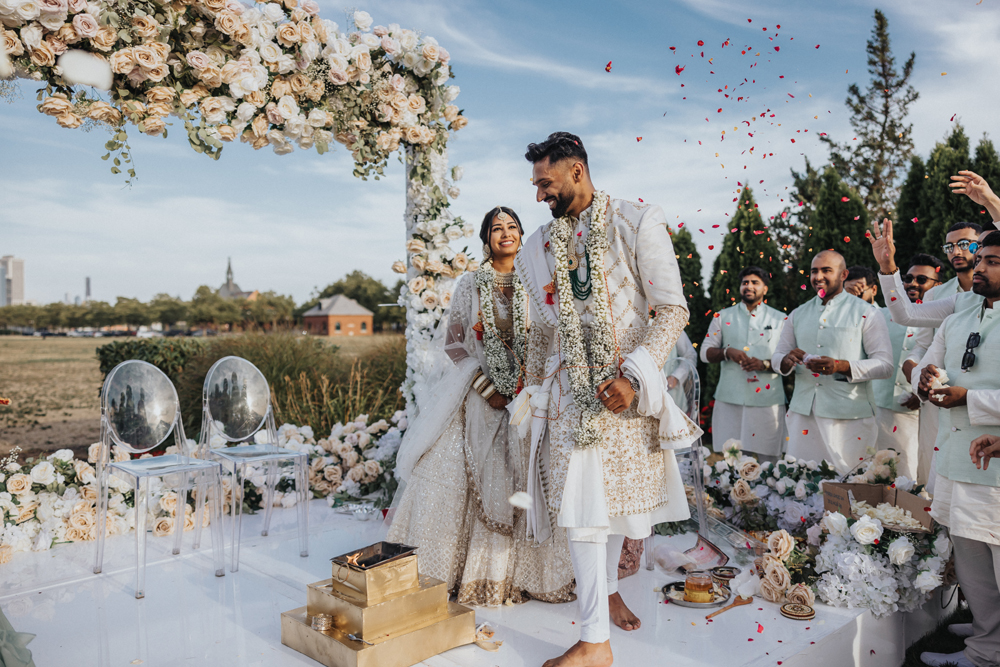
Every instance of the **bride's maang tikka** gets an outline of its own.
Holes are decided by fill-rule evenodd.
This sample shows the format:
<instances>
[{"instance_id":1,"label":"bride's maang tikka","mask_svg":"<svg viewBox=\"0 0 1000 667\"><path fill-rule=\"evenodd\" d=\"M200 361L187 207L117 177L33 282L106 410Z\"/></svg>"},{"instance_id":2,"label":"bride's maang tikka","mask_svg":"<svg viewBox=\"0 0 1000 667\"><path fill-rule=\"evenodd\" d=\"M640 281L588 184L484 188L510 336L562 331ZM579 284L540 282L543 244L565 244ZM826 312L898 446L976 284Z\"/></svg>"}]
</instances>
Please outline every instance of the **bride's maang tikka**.
<instances>
[{"instance_id":1,"label":"bride's maang tikka","mask_svg":"<svg viewBox=\"0 0 1000 667\"><path fill-rule=\"evenodd\" d=\"M508 214L503 210L501 206L497 206L496 209L498 211L495 217L502 223L506 223L509 218Z\"/></svg>"}]
</instances>

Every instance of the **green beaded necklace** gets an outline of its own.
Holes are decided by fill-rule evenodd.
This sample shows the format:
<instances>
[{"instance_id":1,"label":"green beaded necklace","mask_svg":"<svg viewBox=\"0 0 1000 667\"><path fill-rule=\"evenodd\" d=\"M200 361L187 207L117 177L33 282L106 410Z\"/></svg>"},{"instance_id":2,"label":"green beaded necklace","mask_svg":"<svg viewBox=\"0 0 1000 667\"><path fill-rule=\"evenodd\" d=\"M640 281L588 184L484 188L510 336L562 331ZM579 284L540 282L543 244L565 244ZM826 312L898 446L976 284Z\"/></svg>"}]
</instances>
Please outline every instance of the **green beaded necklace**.
<instances>
[{"instance_id":1,"label":"green beaded necklace","mask_svg":"<svg viewBox=\"0 0 1000 667\"><path fill-rule=\"evenodd\" d=\"M592 289L589 249L585 249L584 256L585 264L585 277L581 280L579 277L579 267L575 270L569 271L570 282L574 298L583 301L590 297Z\"/></svg>"}]
</instances>

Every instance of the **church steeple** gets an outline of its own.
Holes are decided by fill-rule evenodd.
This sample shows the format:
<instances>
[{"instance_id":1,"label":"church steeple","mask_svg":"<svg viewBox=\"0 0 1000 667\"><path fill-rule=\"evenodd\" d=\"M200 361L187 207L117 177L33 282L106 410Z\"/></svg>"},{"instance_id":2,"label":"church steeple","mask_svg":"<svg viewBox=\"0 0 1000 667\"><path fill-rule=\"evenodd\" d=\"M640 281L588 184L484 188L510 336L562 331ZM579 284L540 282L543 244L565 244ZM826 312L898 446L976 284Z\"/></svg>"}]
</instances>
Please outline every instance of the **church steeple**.
<instances>
[{"instance_id":1,"label":"church steeple","mask_svg":"<svg viewBox=\"0 0 1000 667\"><path fill-rule=\"evenodd\" d=\"M231 257L227 258L227 262L226 283L231 286L234 280L233 273L231 266Z\"/></svg>"}]
</instances>

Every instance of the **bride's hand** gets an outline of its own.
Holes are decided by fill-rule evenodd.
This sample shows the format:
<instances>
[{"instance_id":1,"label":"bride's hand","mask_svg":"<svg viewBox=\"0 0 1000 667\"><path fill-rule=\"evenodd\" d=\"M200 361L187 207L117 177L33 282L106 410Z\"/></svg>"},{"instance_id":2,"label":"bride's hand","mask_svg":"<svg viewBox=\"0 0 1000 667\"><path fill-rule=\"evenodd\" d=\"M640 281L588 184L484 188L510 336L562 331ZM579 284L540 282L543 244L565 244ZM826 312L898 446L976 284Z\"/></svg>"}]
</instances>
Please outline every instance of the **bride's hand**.
<instances>
[{"instance_id":1,"label":"bride's hand","mask_svg":"<svg viewBox=\"0 0 1000 667\"><path fill-rule=\"evenodd\" d=\"M505 396L499 392L495 392L487 401L490 406L496 409L504 409L510 400Z\"/></svg>"}]
</instances>

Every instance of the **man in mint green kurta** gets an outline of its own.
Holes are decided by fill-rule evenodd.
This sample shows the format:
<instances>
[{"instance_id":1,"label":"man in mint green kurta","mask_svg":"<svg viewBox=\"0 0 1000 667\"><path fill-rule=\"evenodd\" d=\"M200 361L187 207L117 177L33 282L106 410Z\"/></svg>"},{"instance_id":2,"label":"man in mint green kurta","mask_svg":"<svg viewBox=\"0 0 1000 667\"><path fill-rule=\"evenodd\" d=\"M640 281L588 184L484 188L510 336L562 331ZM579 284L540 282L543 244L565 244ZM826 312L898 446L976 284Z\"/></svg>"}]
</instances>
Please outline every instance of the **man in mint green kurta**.
<instances>
[{"instance_id":1,"label":"man in mint green kurta","mask_svg":"<svg viewBox=\"0 0 1000 667\"><path fill-rule=\"evenodd\" d=\"M874 445L877 437L872 380L890 377L893 371L892 352L884 319L873 306L842 290L848 272L842 256L833 250L818 253L812 261L810 279L817 296L790 313L771 363L783 376L795 372L795 386L786 419L789 434L788 453L802 459L819 461L826 458L842 475L848 472L864 457L867 447Z\"/></svg>"},{"instance_id":2,"label":"man in mint green kurta","mask_svg":"<svg viewBox=\"0 0 1000 667\"><path fill-rule=\"evenodd\" d=\"M763 303L769 289L770 277L762 268L751 266L742 270L739 275L741 302L715 314L701 348L701 359L707 363L721 363L720 378L716 389L712 421L712 440L715 451L721 452L726 442L734 438L741 442L743 450L776 460L781 455L786 437L784 413L785 398L781 377L771 369L771 360L786 320L785 314Z\"/></svg>"},{"instance_id":3,"label":"man in mint green kurta","mask_svg":"<svg viewBox=\"0 0 1000 667\"><path fill-rule=\"evenodd\" d=\"M925 662L936 665L948 663L964 667L1000 664L1000 466L984 467L971 444L976 441L1000 438L1000 410L996 408L1000 395L1000 313L996 307L1000 297L1000 232L992 232L985 238L978 256L973 281L973 291L985 298L981 306L957 311L945 319L916 372L920 372L920 394L946 412L951 426L936 457L937 479L931 514L939 523L948 527L954 546L956 574L973 612L972 635L967 638L964 654L930 654ZM935 378L947 386L932 387ZM947 377L940 376L939 369L943 369Z\"/></svg>"}]
</instances>

